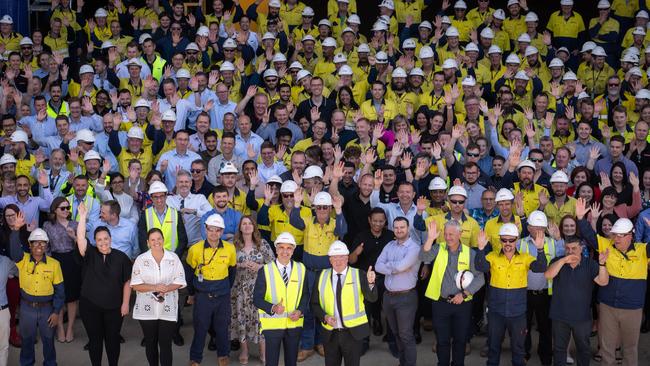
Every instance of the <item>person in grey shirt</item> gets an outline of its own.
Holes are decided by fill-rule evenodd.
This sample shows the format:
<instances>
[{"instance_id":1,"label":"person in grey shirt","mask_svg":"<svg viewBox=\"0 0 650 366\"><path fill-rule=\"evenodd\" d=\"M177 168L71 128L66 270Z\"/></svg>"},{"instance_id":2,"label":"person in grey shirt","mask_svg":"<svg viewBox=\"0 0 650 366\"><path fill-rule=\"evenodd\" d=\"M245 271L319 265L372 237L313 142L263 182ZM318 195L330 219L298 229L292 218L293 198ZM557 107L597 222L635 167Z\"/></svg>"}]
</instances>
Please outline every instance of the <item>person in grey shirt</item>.
<instances>
[{"instance_id":1,"label":"person in grey shirt","mask_svg":"<svg viewBox=\"0 0 650 366\"><path fill-rule=\"evenodd\" d=\"M418 296L415 289L418 278L420 245L410 237L409 228L409 220L400 215L393 220L393 229L396 239L390 242L384 247L376 262L376 271L385 275L384 285L386 289L383 299L383 311L386 316L388 324L395 336L401 366L415 366L417 355L415 338L413 328L414 321L418 305Z\"/></svg>"},{"instance_id":2,"label":"person in grey shirt","mask_svg":"<svg viewBox=\"0 0 650 366\"><path fill-rule=\"evenodd\" d=\"M453 365L463 365L465 357L465 343L469 341L469 332L472 319L472 296L485 284L484 275L475 268L475 253L470 247L461 245L460 238L462 231L461 223L452 219L444 224L444 237L434 245L438 236L437 224L434 220L429 223L427 233L427 239L422 248L420 259L425 262L433 262L433 270L425 295L432 300L432 321L437 338L436 351L440 365L449 365L453 359ZM460 281L461 287L457 284L456 277L460 272L463 277L472 279L466 284ZM473 276L468 275L469 271Z\"/></svg>"},{"instance_id":3,"label":"person in grey shirt","mask_svg":"<svg viewBox=\"0 0 650 366\"><path fill-rule=\"evenodd\" d=\"M256 133L265 140L269 140L273 142L274 146L277 142L276 135L276 131L280 128L285 127L292 131L292 138L290 146L294 146L299 141L303 139L303 133L299 126L294 122L290 120L289 112L285 104L279 103L275 108L274 114L275 122L269 123L269 117L268 115L263 118L262 123L257 129Z\"/></svg>"},{"instance_id":4,"label":"person in grey shirt","mask_svg":"<svg viewBox=\"0 0 650 366\"><path fill-rule=\"evenodd\" d=\"M9 340L10 332L10 314L6 292L6 288L7 280L18 276L18 270L16 265L13 260L6 256L0 255L0 366L6 366L8 359Z\"/></svg>"}]
</instances>

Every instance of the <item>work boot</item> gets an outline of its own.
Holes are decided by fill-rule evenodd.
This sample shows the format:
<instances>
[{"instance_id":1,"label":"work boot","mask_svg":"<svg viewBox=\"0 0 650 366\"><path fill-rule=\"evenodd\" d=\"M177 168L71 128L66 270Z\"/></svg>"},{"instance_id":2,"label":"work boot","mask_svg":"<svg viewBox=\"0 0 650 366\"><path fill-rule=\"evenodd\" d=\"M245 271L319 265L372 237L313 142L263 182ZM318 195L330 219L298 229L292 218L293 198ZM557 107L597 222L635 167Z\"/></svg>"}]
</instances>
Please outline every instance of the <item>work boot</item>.
<instances>
[{"instance_id":1,"label":"work boot","mask_svg":"<svg viewBox=\"0 0 650 366\"><path fill-rule=\"evenodd\" d=\"M322 345L316 345L315 348L316 352L321 356L324 357L325 355L324 350L324 346Z\"/></svg>"},{"instance_id":2,"label":"work boot","mask_svg":"<svg viewBox=\"0 0 650 366\"><path fill-rule=\"evenodd\" d=\"M300 362L301 362L312 356L315 352L314 350L307 350L301 349L298 354L297 357L297 361Z\"/></svg>"},{"instance_id":3,"label":"work boot","mask_svg":"<svg viewBox=\"0 0 650 366\"><path fill-rule=\"evenodd\" d=\"M227 356L223 357L218 357L218 366L228 366L229 364L230 358Z\"/></svg>"}]
</instances>

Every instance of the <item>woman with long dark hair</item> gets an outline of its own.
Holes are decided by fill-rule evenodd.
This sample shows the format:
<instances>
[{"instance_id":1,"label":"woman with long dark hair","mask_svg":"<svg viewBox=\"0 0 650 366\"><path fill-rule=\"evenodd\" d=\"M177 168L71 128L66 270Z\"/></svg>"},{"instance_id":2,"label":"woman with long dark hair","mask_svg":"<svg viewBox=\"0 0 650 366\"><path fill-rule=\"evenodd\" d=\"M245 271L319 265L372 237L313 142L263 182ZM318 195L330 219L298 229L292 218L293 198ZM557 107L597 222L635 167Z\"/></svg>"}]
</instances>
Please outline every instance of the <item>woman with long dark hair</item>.
<instances>
[{"instance_id":1,"label":"woman with long dark hair","mask_svg":"<svg viewBox=\"0 0 650 366\"><path fill-rule=\"evenodd\" d=\"M359 106L355 100L354 95L350 87L346 86L342 86L339 90L337 96L337 105L338 109L342 111L345 116L346 124L345 123L346 129L354 130L355 125L354 120L356 114L359 110Z\"/></svg>"},{"instance_id":2,"label":"woman with long dark hair","mask_svg":"<svg viewBox=\"0 0 650 366\"><path fill-rule=\"evenodd\" d=\"M58 318L57 331L57 340L62 343L71 343L74 339L73 327L75 322L80 294L82 278L81 275L81 267L76 259L76 238L77 222L70 220L71 207L69 201L64 197L56 197L50 206L49 221L45 222L43 228L47 234L50 241L50 249L52 257L60 262L64 280L65 300L66 305L61 311ZM68 320L67 327L64 329L63 316L66 309L68 313Z\"/></svg>"}]
</instances>

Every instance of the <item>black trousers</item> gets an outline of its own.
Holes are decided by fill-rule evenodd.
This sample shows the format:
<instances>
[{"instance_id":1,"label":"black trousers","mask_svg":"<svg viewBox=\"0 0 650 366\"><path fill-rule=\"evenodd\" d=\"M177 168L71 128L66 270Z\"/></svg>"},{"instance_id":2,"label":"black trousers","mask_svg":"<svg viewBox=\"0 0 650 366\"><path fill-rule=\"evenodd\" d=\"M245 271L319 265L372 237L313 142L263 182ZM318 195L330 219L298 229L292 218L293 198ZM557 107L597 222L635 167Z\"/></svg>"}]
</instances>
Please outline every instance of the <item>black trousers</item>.
<instances>
[{"instance_id":1,"label":"black trousers","mask_svg":"<svg viewBox=\"0 0 650 366\"><path fill-rule=\"evenodd\" d=\"M176 326L177 322L162 320L140 320L139 322L144 335L146 354L147 360L150 366L171 366L173 362L172 349L172 337L176 330Z\"/></svg>"},{"instance_id":2,"label":"black trousers","mask_svg":"<svg viewBox=\"0 0 650 366\"><path fill-rule=\"evenodd\" d=\"M552 347L552 331L551 322L549 319L549 314L551 297L546 290L540 291L531 291L529 290L527 294L527 327L528 331L526 335L525 344L525 351L527 355L531 354L532 345L531 336L532 331L531 326L532 320L534 315L539 335L538 349L537 353L542 364L547 365L552 363L552 358L553 354Z\"/></svg>"},{"instance_id":3,"label":"black trousers","mask_svg":"<svg viewBox=\"0 0 650 366\"><path fill-rule=\"evenodd\" d=\"M577 366L589 366L591 357L590 340L589 341L592 324L591 320L580 322L574 322L570 323L557 320L553 320L552 330L553 334L554 360L553 366L562 366L566 365L567 354L567 350L572 334L576 345L576 357L575 359Z\"/></svg>"},{"instance_id":4,"label":"black trousers","mask_svg":"<svg viewBox=\"0 0 650 366\"><path fill-rule=\"evenodd\" d=\"M341 366L343 360L346 366L359 366L360 362L362 346L362 340L356 340L347 328L342 330L324 331L325 332L331 332L329 338L325 335L323 335L323 341L325 356L325 366Z\"/></svg>"},{"instance_id":5,"label":"black trousers","mask_svg":"<svg viewBox=\"0 0 650 366\"><path fill-rule=\"evenodd\" d=\"M472 301L464 302L458 305L450 303L444 300L433 301L432 310L433 317L432 319L437 341L436 346L436 354L438 358L438 366L444 366L450 365L459 366L464 365L465 353L465 347L472 318Z\"/></svg>"},{"instance_id":6,"label":"black trousers","mask_svg":"<svg viewBox=\"0 0 650 366\"><path fill-rule=\"evenodd\" d=\"M120 331L123 319L119 308L109 310L98 307L83 297L80 300L79 310L81 318L89 338L89 353L92 366L102 366L102 358L103 348L105 345L109 366L117 366L120 353Z\"/></svg>"},{"instance_id":7,"label":"black trousers","mask_svg":"<svg viewBox=\"0 0 650 366\"><path fill-rule=\"evenodd\" d=\"M296 329L280 330L267 330L262 332L266 344L265 351L265 356L266 366L278 366L281 347L284 351L284 366L297 366L297 356L299 349L299 344L301 337L302 328L294 328Z\"/></svg>"}]
</instances>

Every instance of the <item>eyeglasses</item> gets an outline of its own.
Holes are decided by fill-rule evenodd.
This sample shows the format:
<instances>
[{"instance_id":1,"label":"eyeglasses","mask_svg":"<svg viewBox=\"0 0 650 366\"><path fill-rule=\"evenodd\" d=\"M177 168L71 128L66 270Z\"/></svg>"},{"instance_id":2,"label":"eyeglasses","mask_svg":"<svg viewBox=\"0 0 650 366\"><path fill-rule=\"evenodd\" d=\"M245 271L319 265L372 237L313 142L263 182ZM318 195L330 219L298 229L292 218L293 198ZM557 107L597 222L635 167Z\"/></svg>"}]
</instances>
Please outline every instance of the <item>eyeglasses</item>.
<instances>
[{"instance_id":1,"label":"eyeglasses","mask_svg":"<svg viewBox=\"0 0 650 366\"><path fill-rule=\"evenodd\" d=\"M319 210L327 210L331 207L329 206L314 206L314 209Z\"/></svg>"},{"instance_id":2,"label":"eyeglasses","mask_svg":"<svg viewBox=\"0 0 650 366\"><path fill-rule=\"evenodd\" d=\"M234 49L223 48L223 50L222 48L223 52L234 52Z\"/></svg>"},{"instance_id":3,"label":"eyeglasses","mask_svg":"<svg viewBox=\"0 0 650 366\"><path fill-rule=\"evenodd\" d=\"M268 82L277 82L277 79L275 78L266 78L265 81Z\"/></svg>"},{"instance_id":4,"label":"eyeglasses","mask_svg":"<svg viewBox=\"0 0 650 366\"><path fill-rule=\"evenodd\" d=\"M222 229L215 226L207 226L206 224L206 231L211 232L215 232L219 230L220 230Z\"/></svg>"},{"instance_id":5,"label":"eyeglasses","mask_svg":"<svg viewBox=\"0 0 650 366\"><path fill-rule=\"evenodd\" d=\"M201 173L205 171L205 169L191 169L191 173L193 174L197 174Z\"/></svg>"},{"instance_id":6,"label":"eyeglasses","mask_svg":"<svg viewBox=\"0 0 650 366\"><path fill-rule=\"evenodd\" d=\"M613 87L619 86L621 84L617 83L609 83L608 86Z\"/></svg>"},{"instance_id":7,"label":"eyeglasses","mask_svg":"<svg viewBox=\"0 0 650 366\"><path fill-rule=\"evenodd\" d=\"M465 200L449 200L450 203L458 205L461 205L465 203Z\"/></svg>"},{"instance_id":8,"label":"eyeglasses","mask_svg":"<svg viewBox=\"0 0 650 366\"><path fill-rule=\"evenodd\" d=\"M30 243L32 244L30 245L35 246L46 246L46 242L42 241L34 241Z\"/></svg>"},{"instance_id":9,"label":"eyeglasses","mask_svg":"<svg viewBox=\"0 0 650 366\"><path fill-rule=\"evenodd\" d=\"M517 239L506 239L502 238L500 239L502 243L513 243L517 241Z\"/></svg>"},{"instance_id":10,"label":"eyeglasses","mask_svg":"<svg viewBox=\"0 0 650 366\"><path fill-rule=\"evenodd\" d=\"M469 153L468 151L467 156L470 157L479 157L480 155L480 153Z\"/></svg>"},{"instance_id":11,"label":"eyeglasses","mask_svg":"<svg viewBox=\"0 0 650 366\"><path fill-rule=\"evenodd\" d=\"M290 194L282 194L282 197L285 198L293 198L294 196L295 195L288 193Z\"/></svg>"},{"instance_id":12,"label":"eyeglasses","mask_svg":"<svg viewBox=\"0 0 650 366\"><path fill-rule=\"evenodd\" d=\"M543 159L539 158L530 158L531 161L535 163L543 162Z\"/></svg>"},{"instance_id":13,"label":"eyeglasses","mask_svg":"<svg viewBox=\"0 0 650 366\"><path fill-rule=\"evenodd\" d=\"M69 206L61 206L57 208L61 211L69 211L71 207Z\"/></svg>"}]
</instances>

